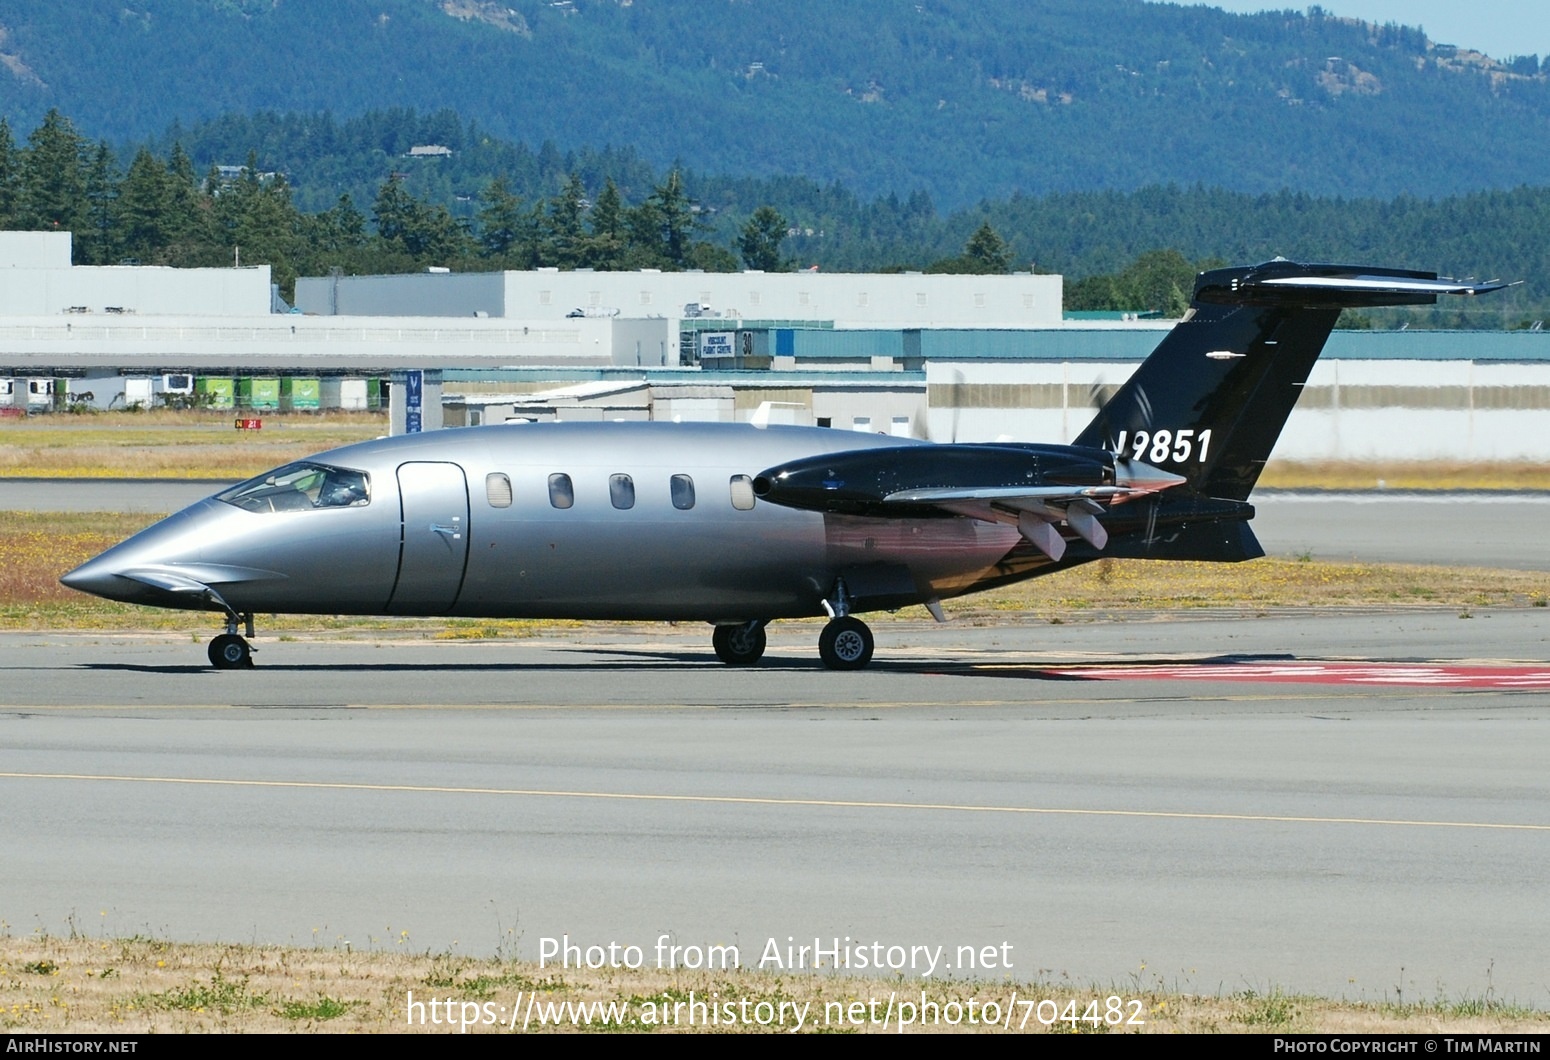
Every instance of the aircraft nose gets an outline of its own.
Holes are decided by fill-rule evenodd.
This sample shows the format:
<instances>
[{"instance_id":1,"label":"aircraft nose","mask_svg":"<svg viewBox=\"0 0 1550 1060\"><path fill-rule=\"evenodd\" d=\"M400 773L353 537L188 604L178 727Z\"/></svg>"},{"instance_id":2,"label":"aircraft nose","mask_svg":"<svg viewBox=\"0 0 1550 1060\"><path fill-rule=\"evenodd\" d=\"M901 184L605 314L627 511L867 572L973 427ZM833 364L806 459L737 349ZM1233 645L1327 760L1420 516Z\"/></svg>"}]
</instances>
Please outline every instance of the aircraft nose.
<instances>
[{"instance_id":1,"label":"aircraft nose","mask_svg":"<svg viewBox=\"0 0 1550 1060\"><path fill-rule=\"evenodd\" d=\"M104 557L100 556L79 566L60 577L60 582L68 588L106 598L113 599L122 595L125 588L122 580L117 577L114 569L116 564L104 561Z\"/></svg>"}]
</instances>

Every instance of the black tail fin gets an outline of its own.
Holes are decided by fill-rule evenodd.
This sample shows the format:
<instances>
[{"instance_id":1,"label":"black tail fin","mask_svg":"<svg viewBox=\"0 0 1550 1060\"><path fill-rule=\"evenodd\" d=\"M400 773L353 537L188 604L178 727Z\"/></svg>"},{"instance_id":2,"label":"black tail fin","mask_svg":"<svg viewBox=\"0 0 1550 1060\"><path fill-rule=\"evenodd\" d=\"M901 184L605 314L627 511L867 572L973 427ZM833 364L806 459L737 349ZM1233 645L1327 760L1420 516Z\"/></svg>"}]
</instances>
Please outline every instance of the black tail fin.
<instances>
[{"instance_id":1,"label":"black tail fin","mask_svg":"<svg viewBox=\"0 0 1550 1060\"><path fill-rule=\"evenodd\" d=\"M1480 294L1509 285L1501 283L1473 284L1438 278L1435 273L1332 265L1304 265L1280 259L1259 266L1222 269L1199 274L1189 312L1075 440L1075 444L1105 449L1186 476L1188 492L1240 502L1248 497L1342 308L1435 303L1438 293Z\"/></svg>"}]
</instances>

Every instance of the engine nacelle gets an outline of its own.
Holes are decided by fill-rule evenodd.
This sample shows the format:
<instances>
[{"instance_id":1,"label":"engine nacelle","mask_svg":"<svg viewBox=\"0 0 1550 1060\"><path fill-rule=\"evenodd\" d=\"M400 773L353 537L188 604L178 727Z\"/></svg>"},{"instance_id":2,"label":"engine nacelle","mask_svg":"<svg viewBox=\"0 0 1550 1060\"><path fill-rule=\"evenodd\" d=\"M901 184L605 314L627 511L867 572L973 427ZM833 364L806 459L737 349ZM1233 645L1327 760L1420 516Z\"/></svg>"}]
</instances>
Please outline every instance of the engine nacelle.
<instances>
[{"instance_id":1,"label":"engine nacelle","mask_svg":"<svg viewBox=\"0 0 1550 1060\"><path fill-rule=\"evenodd\" d=\"M1005 444L950 444L847 451L799 460L765 470L753 479L754 493L763 500L792 508L849 515L899 517L950 517L954 514L932 504L885 503L887 496L911 490L1110 486L1116 483L1113 456L1107 451L1082 447Z\"/></svg>"}]
</instances>

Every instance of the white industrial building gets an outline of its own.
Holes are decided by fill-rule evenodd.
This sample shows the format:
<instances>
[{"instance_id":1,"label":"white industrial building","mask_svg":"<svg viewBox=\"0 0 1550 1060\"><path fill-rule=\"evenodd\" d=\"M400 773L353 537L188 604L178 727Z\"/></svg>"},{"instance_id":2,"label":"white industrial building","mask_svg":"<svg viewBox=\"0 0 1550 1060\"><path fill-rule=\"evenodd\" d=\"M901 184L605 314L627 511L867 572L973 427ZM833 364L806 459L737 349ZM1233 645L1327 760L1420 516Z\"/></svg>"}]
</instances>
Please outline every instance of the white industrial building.
<instances>
[{"instance_id":1,"label":"white industrial building","mask_svg":"<svg viewBox=\"0 0 1550 1060\"><path fill-rule=\"evenodd\" d=\"M270 267L177 269L153 266L77 266L71 265L72 237L70 232L0 232L0 316L9 320L39 318L56 321L63 316L87 325L130 315L222 317L267 316L273 307Z\"/></svg>"},{"instance_id":2,"label":"white industrial building","mask_svg":"<svg viewBox=\"0 0 1550 1060\"><path fill-rule=\"evenodd\" d=\"M1431 333L1430 338L1452 338L1458 355L1448 359L1425 358L1426 344L1407 341L1422 334L1345 332L1333 334L1323 357L1316 363L1275 449L1276 458L1298 461L1550 461L1550 433L1543 429L1550 410L1550 339L1531 333ZM1124 382L1136 366L1136 360L941 360L928 361L925 370L929 421L926 436L939 441L1070 440L1093 419L1096 402Z\"/></svg>"},{"instance_id":3,"label":"white industrial building","mask_svg":"<svg viewBox=\"0 0 1550 1060\"><path fill-rule=\"evenodd\" d=\"M1069 440L1090 420L1096 395L1120 385L1163 335L1167 322L1063 321L1060 277L807 273L520 272L307 278L298 282L297 311L277 302L267 266L205 269L71 266L69 233L0 232L0 410L61 408L65 395L91 392L95 408L143 401L222 376L230 393L258 395L261 384L310 378L322 404L353 403L380 379L425 370L426 398L444 404L448 424L555 419L750 419L763 407L774 420L945 441ZM1336 332L1312 376L1276 450L1279 457L1310 460L1550 460L1550 435L1539 429L1550 409L1550 338L1543 332L1452 333Z\"/></svg>"},{"instance_id":4,"label":"white industrial building","mask_svg":"<svg viewBox=\"0 0 1550 1060\"><path fill-rule=\"evenodd\" d=\"M151 266L72 266L70 232L0 232L0 407L42 410L65 403L69 392L90 395L95 407L142 401L148 385L152 400L167 391L167 376L386 376L395 371L476 365L659 366L677 364L679 338L666 321L594 316L526 321L473 317L452 321L443 316L323 317L288 311L275 295L269 266L187 269Z\"/></svg>"},{"instance_id":5,"label":"white industrial building","mask_svg":"<svg viewBox=\"0 0 1550 1060\"><path fill-rule=\"evenodd\" d=\"M743 272L730 274L649 270L629 272L562 271L551 269L462 274L437 272L410 275L300 278L296 290L296 306L307 314L369 316L483 316L537 321L593 316L684 319L719 318L735 321L826 321L836 328L1048 328L1061 326L1063 286L1061 276L1027 274L982 276L909 273L892 274Z\"/></svg>"}]
</instances>

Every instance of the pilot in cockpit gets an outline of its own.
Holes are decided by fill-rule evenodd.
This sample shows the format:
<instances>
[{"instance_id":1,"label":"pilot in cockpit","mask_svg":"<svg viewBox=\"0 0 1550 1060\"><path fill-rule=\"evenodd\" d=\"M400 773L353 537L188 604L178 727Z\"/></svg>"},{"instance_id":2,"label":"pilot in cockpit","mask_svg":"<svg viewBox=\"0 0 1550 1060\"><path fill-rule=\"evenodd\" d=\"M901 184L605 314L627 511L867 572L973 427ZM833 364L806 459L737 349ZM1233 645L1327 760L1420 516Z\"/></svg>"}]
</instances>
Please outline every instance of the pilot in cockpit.
<instances>
[{"instance_id":1,"label":"pilot in cockpit","mask_svg":"<svg viewBox=\"0 0 1550 1060\"><path fill-rule=\"evenodd\" d=\"M363 505L367 503L368 496L365 476L359 472L346 469L330 469L319 492L317 507L338 507Z\"/></svg>"}]
</instances>

